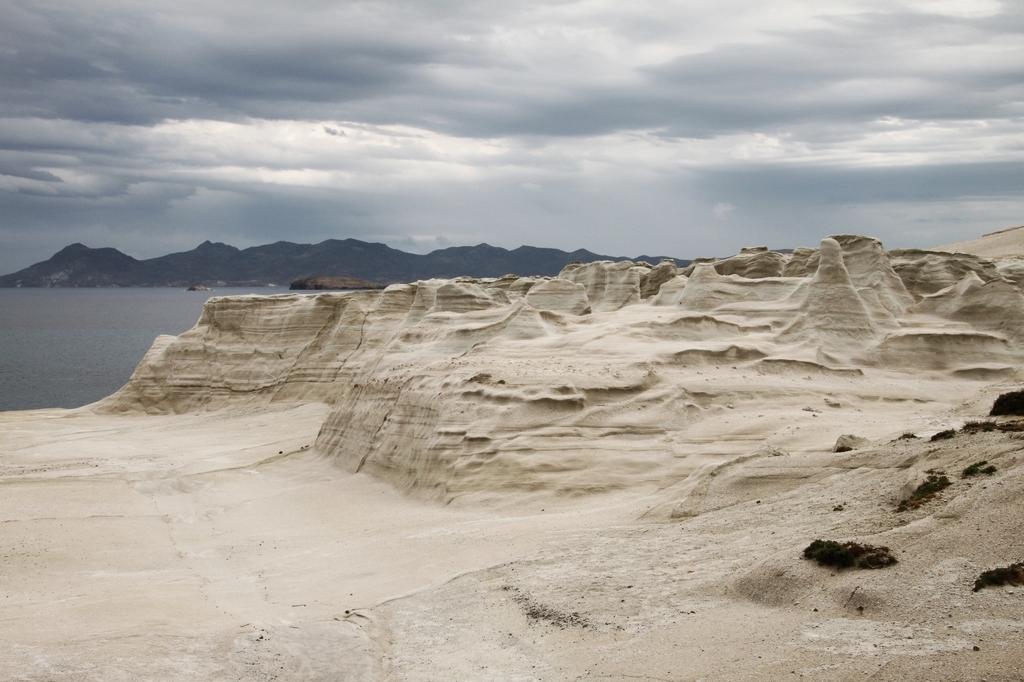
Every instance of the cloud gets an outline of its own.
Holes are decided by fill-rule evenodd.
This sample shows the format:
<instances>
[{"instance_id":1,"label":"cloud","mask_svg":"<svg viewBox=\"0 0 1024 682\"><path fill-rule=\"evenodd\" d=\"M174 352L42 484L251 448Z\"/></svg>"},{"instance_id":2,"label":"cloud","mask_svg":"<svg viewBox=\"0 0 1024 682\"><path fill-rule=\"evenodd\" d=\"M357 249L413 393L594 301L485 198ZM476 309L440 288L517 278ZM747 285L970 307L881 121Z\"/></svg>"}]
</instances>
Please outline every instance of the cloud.
<instances>
[{"instance_id":1,"label":"cloud","mask_svg":"<svg viewBox=\"0 0 1024 682\"><path fill-rule=\"evenodd\" d=\"M678 30L658 33L636 16L672 13L659 4L638 2L631 11L613 11L603 3L564 2L547 11L542 3L516 3L514 10L462 2L441 3L439 10L420 3L380 2L285 7L272 3L223 3L199 11L190 3L156 3L132 9L120 3L98 2L85 7L78 3L13 3L2 10L4 44L9 46L0 80L8 94L0 110L11 116L37 115L122 123L152 123L169 118L340 119L424 127L462 136L547 135L594 135L627 129L662 129L673 135L704 136L811 121L872 120L881 116L908 118L987 118L1019 115L1022 12L1008 7L993 16L961 17L903 8L885 12L852 13L842 2L790 21L798 4L784 3L777 19L744 10L765 20L761 32L737 31L722 22L731 12L706 13L693 4L664 23ZM695 18L709 23L716 42L697 41L688 26Z\"/></svg>"},{"instance_id":2,"label":"cloud","mask_svg":"<svg viewBox=\"0 0 1024 682\"><path fill-rule=\"evenodd\" d=\"M13 0L0 6L0 272L18 268L72 241L100 240L147 256L209 238L244 245L282 238L304 241L347 236L382 239L411 248L484 241L509 246L525 242L614 253L653 252L682 256L728 252L769 235L779 247L842 228L928 245L1020 222L1024 152L1024 9L1012 2L829 0L810 6L797 0L766 4L739 0L619 3L606 0L506 3L487 1L321 3L158 1L136 6L112 0L73 2Z\"/></svg>"},{"instance_id":3,"label":"cloud","mask_svg":"<svg viewBox=\"0 0 1024 682\"><path fill-rule=\"evenodd\" d=\"M718 202L712 208L712 213L715 219L720 222L724 222L728 220L731 213L735 210L735 206L727 202Z\"/></svg>"}]
</instances>

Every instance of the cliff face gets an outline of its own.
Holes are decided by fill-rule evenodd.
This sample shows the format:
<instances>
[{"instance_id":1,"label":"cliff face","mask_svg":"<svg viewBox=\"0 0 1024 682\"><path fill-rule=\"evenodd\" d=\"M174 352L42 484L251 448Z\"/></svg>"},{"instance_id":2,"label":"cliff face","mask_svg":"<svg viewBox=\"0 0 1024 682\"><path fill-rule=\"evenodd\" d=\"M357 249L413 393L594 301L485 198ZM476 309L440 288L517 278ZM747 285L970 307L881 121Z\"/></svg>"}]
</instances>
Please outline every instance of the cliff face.
<instances>
[{"instance_id":1,"label":"cliff face","mask_svg":"<svg viewBox=\"0 0 1024 682\"><path fill-rule=\"evenodd\" d=\"M819 250L789 254L755 252L681 272L673 266L605 262L567 268L559 277L421 281L391 286L380 292L211 298L195 328L176 338L159 338L124 389L100 404L100 410L163 412L256 407L275 402L317 401L331 406L314 447L347 469L382 477L405 491L445 501L504 493L575 495L640 486L697 486L726 462L753 456L764 448L827 449L841 433L892 438L893 413L923 425L954 408L988 381L1016 377L1024 355L1024 291L984 261L951 254L886 253L875 239L842 235L824 240ZM678 517L692 510L668 507L652 513Z\"/></svg>"}]
</instances>

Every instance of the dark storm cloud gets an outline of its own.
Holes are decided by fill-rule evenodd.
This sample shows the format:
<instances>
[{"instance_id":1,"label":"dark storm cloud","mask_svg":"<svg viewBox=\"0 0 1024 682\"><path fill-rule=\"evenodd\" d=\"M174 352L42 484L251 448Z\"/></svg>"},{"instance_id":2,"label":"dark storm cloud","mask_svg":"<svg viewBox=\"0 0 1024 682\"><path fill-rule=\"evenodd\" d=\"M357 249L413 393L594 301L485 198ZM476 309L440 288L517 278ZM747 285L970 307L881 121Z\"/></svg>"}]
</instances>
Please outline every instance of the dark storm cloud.
<instances>
[{"instance_id":1,"label":"dark storm cloud","mask_svg":"<svg viewBox=\"0 0 1024 682\"><path fill-rule=\"evenodd\" d=\"M809 122L836 123L891 117L932 120L978 118L998 118L1019 115L1019 106L1024 97L1020 68L1024 51L1017 50L1017 60L980 69L971 63L970 54L952 55L940 66L907 53L908 41L938 52L955 37L954 45L1005 38L1023 39L1019 25L994 26L981 22L905 14L885 17L875 15L813 31L789 34L789 40L760 45L727 45L699 55L682 57L652 69L659 85L683 95L677 106L678 122L666 126L679 135L707 135L729 130L773 129ZM956 29L956 36L944 35L949 29Z\"/></svg>"},{"instance_id":2,"label":"dark storm cloud","mask_svg":"<svg viewBox=\"0 0 1024 682\"><path fill-rule=\"evenodd\" d=\"M58 183L62 182L60 178L52 173L45 171L35 169L24 165L19 161L12 159L10 160L0 157L0 175L5 175L10 177L41 181L49 183Z\"/></svg>"},{"instance_id":3,"label":"dark storm cloud","mask_svg":"<svg viewBox=\"0 0 1024 682\"><path fill-rule=\"evenodd\" d=\"M882 117L934 120L1020 117L1024 100L1024 24L1019 13L1000 15L1006 21L962 19L921 14L873 15L833 23L826 28L776 34L776 40L763 44L729 44L641 69L643 81L627 88L576 86L555 99L517 101L484 117L475 114L471 134L590 135L625 129L658 129L671 136L704 137L740 131L784 129L811 122L827 125L873 120ZM958 54L957 49L976 42L992 43L1002 40L1017 41L1012 61L979 65L968 50ZM917 49L945 49L951 52L930 62L912 53Z\"/></svg>"},{"instance_id":4,"label":"dark storm cloud","mask_svg":"<svg viewBox=\"0 0 1024 682\"><path fill-rule=\"evenodd\" d=\"M940 201L950 218L935 227L936 243L969 220L1015 220L1024 184L1024 7L1012 2L883 3L830 0L822 3L684 2L398 2L150 2L10 0L0 9L0 272L22 266L69 241L95 240L154 252L211 238L244 244L267 240L386 235L400 243L527 240L611 252L721 252L753 240L757 215L775 225L871 220L862 229L895 235L908 214L932 224Z\"/></svg>"},{"instance_id":5,"label":"dark storm cloud","mask_svg":"<svg viewBox=\"0 0 1024 682\"><path fill-rule=\"evenodd\" d=\"M330 111L344 111L345 104L395 93L423 91L430 65L470 60L465 50L435 38L425 39L414 31L398 31L363 18L377 33L327 17L323 26L290 23L290 18L301 15L301 9L259 12L260 4L241 3L229 14L187 17L187 9L171 4L141 5L134 8L16 2L0 8L0 37L4 46L0 83L8 95L0 105L4 115L43 116L120 123L152 123L166 118L221 117L312 118ZM473 61L478 64L484 56L475 54Z\"/></svg>"},{"instance_id":6,"label":"dark storm cloud","mask_svg":"<svg viewBox=\"0 0 1024 682\"><path fill-rule=\"evenodd\" d=\"M0 104L2 113L144 124L167 118L338 118L426 126L459 135L593 135L617 130L660 128L673 135L707 136L730 131L780 127L803 120L846 121L888 116L911 118L979 118L1018 115L1022 91L1019 59L1000 64L971 59L973 46L1022 38L1021 11L1007 6L1000 16L970 19L907 12L838 18L816 29L771 33L767 42L725 44L637 69L633 82L609 84L593 73L565 73L556 88L537 89L521 72L532 68L486 39L493 28L483 16L464 17L462 26L475 40L459 42L440 18L385 3L367 5L377 11L325 17L323 23L290 21L291 14L257 9L184 20L170 10L109 8L21 2L7 5L0 15L5 51L0 81L7 95ZM944 48L951 50L940 67L916 54L923 49L941 55ZM402 24L402 20L420 22L418 31ZM445 78L447 68L463 77Z\"/></svg>"}]
</instances>

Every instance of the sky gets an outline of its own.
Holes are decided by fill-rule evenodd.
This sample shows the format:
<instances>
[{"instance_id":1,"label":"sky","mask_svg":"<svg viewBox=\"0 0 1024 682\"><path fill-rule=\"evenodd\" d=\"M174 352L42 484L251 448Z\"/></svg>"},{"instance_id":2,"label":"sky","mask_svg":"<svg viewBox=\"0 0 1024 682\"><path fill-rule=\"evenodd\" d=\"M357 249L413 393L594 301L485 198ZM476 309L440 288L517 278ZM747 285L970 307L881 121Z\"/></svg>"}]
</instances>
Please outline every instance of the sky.
<instances>
[{"instance_id":1,"label":"sky","mask_svg":"<svg viewBox=\"0 0 1024 682\"><path fill-rule=\"evenodd\" d=\"M236 1L0 0L0 272L9 272L46 258L69 242L116 247L139 258L186 250L207 239L245 246L280 240L307 242L353 237L418 252L460 244L536 245L620 255L725 256L746 245L813 246L825 235L852 232L877 236L889 247L930 246L1024 223L1024 2L988 0L680 0L481 0L293 2Z\"/></svg>"}]
</instances>

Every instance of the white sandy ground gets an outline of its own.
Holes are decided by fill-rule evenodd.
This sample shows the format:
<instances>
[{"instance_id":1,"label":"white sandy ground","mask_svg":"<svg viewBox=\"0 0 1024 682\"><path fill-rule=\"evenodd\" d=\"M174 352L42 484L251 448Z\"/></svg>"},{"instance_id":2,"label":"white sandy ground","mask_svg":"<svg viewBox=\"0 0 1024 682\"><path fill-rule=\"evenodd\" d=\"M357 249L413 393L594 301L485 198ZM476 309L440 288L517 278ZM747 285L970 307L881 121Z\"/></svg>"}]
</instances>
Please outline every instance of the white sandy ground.
<instances>
[{"instance_id":1,"label":"white sandy ground","mask_svg":"<svg viewBox=\"0 0 1024 682\"><path fill-rule=\"evenodd\" d=\"M409 500L368 476L347 474L307 449L325 413L316 405L250 415L168 416L96 416L85 411L0 414L0 447L4 451L0 505L3 610L0 626L0 676L4 679L231 679L275 673L279 656L291 675L321 674L323 679L354 677L370 663L333 649L346 643L353 626L343 616L351 610L443 583L452 577L533 553L544 541L568 528L603 526L625 517L623 502L613 498L594 505L510 514L445 508ZM267 662L254 638L268 631L287 644Z\"/></svg>"},{"instance_id":2,"label":"white sandy ground","mask_svg":"<svg viewBox=\"0 0 1024 682\"><path fill-rule=\"evenodd\" d=\"M496 680L1024 679L1024 588L970 589L980 571L1024 559L1024 441L1018 433L983 433L930 443L926 436L983 416L997 393L1020 386L1024 344L1024 292L988 260L926 251L886 255L874 240L844 236L790 256L757 251L681 273L673 267L602 264L567 270L559 279L421 283L372 294L213 299L196 328L176 339L160 338L123 391L88 409L0 413L0 680ZM800 550L817 537L891 546L900 563L879 571L832 571L803 561ZM935 467L948 473L955 484L920 509L897 514L894 507ZM959 471L982 458L999 467L993 477L961 479ZM870 445L837 455L831 445L845 432L867 438ZM894 441L907 430L924 438Z\"/></svg>"},{"instance_id":3,"label":"white sandy ground","mask_svg":"<svg viewBox=\"0 0 1024 682\"><path fill-rule=\"evenodd\" d=\"M658 496L646 491L482 509L436 505L412 500L364 474L347 474L304 447L324 415L316 405L243 416L99 416L83 412L6 413L0 419L2 438L0 677L13 680L270 679L530 680L591 679L1020 679L1024 656L1023 588L970 592L978 571L1024 555L1021 536L1024 442L1000 433L959 437L939 447L921 441L886 443L877 450L768 456L721 470L701 493L702 514L669 524L642 519ZM799 559L801 547L818 537L869 538L896 548L901 564L881 571L835 574ZM981 457L1000 466L997 478L958 483L928 510L896 515L892 507L912 472L939 466L953 473Z\"/></svg>"}]
</instances>

